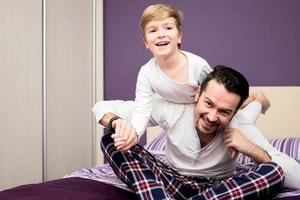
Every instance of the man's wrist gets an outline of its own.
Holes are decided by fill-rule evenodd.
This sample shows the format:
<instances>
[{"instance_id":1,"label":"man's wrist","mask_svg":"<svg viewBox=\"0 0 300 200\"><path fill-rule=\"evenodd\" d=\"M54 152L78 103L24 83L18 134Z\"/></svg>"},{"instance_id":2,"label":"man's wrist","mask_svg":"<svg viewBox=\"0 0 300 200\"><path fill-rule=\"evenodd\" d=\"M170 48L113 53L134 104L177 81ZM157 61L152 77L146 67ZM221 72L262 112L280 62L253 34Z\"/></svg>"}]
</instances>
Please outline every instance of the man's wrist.
<instances>
[{"instance_id":1,"label":"man's wrist","mask_svg":"<svg viewBox=\"0 0 300 200\"><path fill-rule=\"evenodd\" d=\"M114 126L113 128L113 123L115 120L122 119L120 117L116 116L115 116L111 118L108 123L108 129L110 129L110 130L115 128Z\"/></svg>"},{"instance_id":2,"label":"man's wrist","mask_svg":"<svg viewBox=\"0 0 300 200\"><path fill-rule=\"evenodd\" d=\"M114 117L118 116L113 113L110 112L103 115L103 116L99 121L100 124L105 127L108 128L109 121Z\"/></svg>"},{"instance_id":3,"label":"man's wrist","mask_svg":"<svg viewBox=\"0 0 300 200\"><path fill-rule=\"evenodd\" d=\"M268 154L269 153L255 144L253 144L253 145L250 149L249 153L253 160L257 163L262 163L266 162L271 161L271 156Z\"/></svg>"},{"instance_id":4,"label":"man's wrist","mask_svg":"<svg viewBox=\"0 0 300 200\"><path fill-rule=\"evenodd\" d=\"M136 132L136 136L137 140L136 138L136 143L140 142L139 141L139 136Z\"/></svg>"}]
</instances>

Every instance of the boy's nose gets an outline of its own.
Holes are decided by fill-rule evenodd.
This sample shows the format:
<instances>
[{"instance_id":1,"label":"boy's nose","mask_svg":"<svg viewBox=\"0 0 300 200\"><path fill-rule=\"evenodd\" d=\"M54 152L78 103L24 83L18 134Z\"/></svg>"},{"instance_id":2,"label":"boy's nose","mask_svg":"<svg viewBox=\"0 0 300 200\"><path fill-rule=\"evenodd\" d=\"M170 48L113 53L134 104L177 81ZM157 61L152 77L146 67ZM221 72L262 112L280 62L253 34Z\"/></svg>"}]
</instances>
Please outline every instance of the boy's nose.
<instances>
[{"instance_id":1,"label":"boy's nose","mask_svg":"<svg viewBox=\"0 0 300 200\"><path fill-rule=\"evenodd\" d=\"M165 30L161 29L159 29L158 32L158 37L160 37L160 38L165 36Z\"/></svg>"}]
</instances>

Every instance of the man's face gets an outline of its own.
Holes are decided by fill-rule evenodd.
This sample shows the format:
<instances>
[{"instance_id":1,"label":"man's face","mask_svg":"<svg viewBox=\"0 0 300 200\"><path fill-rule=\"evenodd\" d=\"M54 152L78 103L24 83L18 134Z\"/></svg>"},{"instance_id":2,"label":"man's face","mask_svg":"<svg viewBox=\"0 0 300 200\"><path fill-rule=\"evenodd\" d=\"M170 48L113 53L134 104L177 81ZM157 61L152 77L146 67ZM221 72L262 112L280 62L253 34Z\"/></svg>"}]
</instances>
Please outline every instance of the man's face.
<instances>
[{"instance_id":1,"label":"man's face","mask_svg":"<svg viewBox=\"0 0 300 200\"><path fill-rule=\"evenodd\" d=\"M234 114L236 110L240 100L240 96L236 94L228 92L223 85L216 82L216 80L211 80L208 84L206 89L201 94L197 103L195 110L195 126L197 130L199 135L204 136L212 136L219 130L225 127L229 122Z\"/></svg>"}]
</instances>

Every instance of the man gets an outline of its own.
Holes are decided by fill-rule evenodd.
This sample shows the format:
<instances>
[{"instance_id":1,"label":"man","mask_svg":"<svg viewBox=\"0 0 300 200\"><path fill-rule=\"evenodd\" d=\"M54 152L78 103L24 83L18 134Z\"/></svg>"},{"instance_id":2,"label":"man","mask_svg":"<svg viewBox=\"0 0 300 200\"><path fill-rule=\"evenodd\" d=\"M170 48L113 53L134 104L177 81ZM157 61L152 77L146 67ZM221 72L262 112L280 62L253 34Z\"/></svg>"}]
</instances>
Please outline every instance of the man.
<instances>
[{"instance_id":1,"label":"man","mask_svg":"<svg viewBox=\"0 0 300 200\"><path fill-rule=\"evenodd\" d=\"M156 159L140 145L136 145L137 138L133 128L124 120L119 118L108 110L105 111L105 105L101 106L105 115L99 114L96 105L93 110L102 125L109 127L108 132L102 137L101 144L104 154L117 176L124 182L137 194L140 199L185 199L189 198L196 199L246 199L267 198L280 191L283 178L283 173L281 167L271 161L270 155L262 148L245 137L238 128L242 128L242 124L250 125L247 117L240 115L241 121L232 120L233 117L248 96L249 86L247 81L239 72L224 66L217 66L202 83L200 94L196 104L176 104L160 100L154 101L151 121L152 125L159 125L167 131L166 154L170 165L165 164ZM250 169L234 173L237 156L237 152L245 154L254 160L257 164ZM122 134L118 135L114 134L114 129L119 129ZM235 128L226 128L230 121ZM129 111L130 107L119 104ZM123 109L117 109L121 114Z\"/></svg>"}]
</instances>

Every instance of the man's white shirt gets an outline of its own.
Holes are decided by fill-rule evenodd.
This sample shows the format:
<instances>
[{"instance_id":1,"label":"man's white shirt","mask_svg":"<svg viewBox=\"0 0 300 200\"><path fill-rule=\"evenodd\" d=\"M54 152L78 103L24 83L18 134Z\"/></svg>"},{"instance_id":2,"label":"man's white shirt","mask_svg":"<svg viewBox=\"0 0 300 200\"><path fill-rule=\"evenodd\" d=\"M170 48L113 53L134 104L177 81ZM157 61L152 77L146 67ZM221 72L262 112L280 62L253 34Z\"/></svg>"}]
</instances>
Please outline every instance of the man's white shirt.
<instances>
[{"instance_id":1,"label":"man's white shirt","mask_svg":"<svg viewBox=\"0 0 300 200\"><path fill-rule=\"evenodd\" d=\"M148 126L159 126L167 132L166 148L166 156L170 164L180 172L185 175L202 176L213 178L223 178L232 175L235 168L237 157L231 158L223 141L222 133L220 133L208 144L202 148L194 125L194 114L195 104L177 104L166 101L163 99L153 99L152 104L153 108ZM283 153L275 149L254 125L260 113L261 109L261 104L255 101L249 104L246 108L237 112L228 126L234 128L238 128L247 138L267 152L270 156L272 160L280 165L284 171L285 179L284 186L290 188L300 188L300 166L295 160ZM106 113L112 112L129 121L134 110L134 101L126 101L116 100L114 101L101 101L96 103L93 108L93 112L98 123Z\"/></svg>"}]
</instances>

